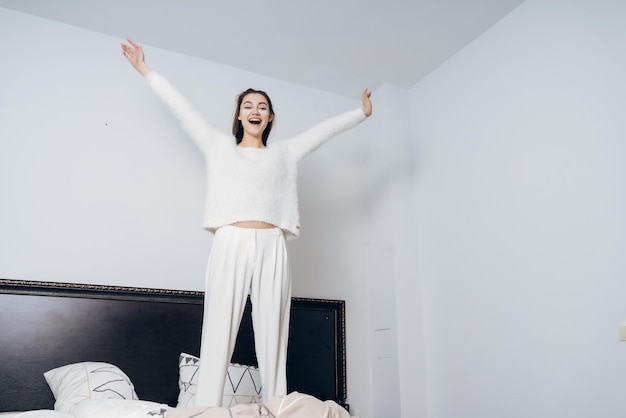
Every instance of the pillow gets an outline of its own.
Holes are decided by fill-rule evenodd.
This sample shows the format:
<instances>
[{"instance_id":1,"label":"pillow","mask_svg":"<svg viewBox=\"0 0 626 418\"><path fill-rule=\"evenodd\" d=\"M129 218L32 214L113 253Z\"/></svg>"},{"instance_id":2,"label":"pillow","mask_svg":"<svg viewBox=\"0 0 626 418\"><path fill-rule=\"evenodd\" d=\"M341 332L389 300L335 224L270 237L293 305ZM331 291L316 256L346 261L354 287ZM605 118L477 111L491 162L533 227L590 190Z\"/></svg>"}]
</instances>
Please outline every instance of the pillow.
<instances>
[{"instance_id":1,"label":"pillow","mask_svg":"<svg viewBox=\"0 0 626 418\"><path fill-rule=\"evenodd\" d=\"M99 362L84 362L68 365L53 369L43 374L56 400L54 408L58 412L71 413L73 408L82 401L89 399L138 399L132 383L127 375L117 367L111 364Z\"/></svg>"},{"instance_id":2,"label":"pillow","mask_svg":"<svg viewBox=\"0 0 626 418\"><path fill-rule=\"evenodd\" d=\"M236 364L229 364L225 384L222 406L227 407L242 404L261 403L261 380L258 368L251 366ZM200 359L190 354L182 353L179 360L179 394L177 407L191 407L195 406L195 396L197 388L198 374Z\"/></svg>"}]
</instances>

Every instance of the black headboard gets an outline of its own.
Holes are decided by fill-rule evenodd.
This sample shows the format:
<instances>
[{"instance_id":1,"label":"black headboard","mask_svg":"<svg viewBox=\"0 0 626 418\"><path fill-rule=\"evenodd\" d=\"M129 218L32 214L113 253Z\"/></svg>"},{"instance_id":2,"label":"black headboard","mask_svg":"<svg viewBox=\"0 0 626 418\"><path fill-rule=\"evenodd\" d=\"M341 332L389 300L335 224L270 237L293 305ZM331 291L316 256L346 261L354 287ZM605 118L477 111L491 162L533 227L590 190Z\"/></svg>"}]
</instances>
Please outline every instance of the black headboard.
<instances>
[{"instance_id":1,"label":"black headboard","mask_svg":"<svg viewBox=\"0 0 626 418\"><path fill-rule=\"evenodd\" d=\"M115 364L129 375L140 399L176 405L178 394L178 358L181 352L199 355L203 306L203 292L28 281L0 279L0 412L53 408L54 399L43 377L44 372L53 368L82 361L101 361ZM345 404L346 394L345 367L345 307L343 301L293 298L287 368L289 391L297 391ZM248 302L241 326L232 362L256 365L250 307Z\"/></svg>"}]
</instances>

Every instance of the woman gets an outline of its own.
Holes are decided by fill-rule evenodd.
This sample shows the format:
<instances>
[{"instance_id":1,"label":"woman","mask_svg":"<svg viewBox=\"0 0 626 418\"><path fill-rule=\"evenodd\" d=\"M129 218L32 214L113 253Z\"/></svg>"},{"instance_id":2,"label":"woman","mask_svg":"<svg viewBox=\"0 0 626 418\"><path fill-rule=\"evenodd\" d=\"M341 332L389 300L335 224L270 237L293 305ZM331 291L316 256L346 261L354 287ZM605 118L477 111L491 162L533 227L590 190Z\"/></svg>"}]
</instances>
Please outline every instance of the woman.
<instances>
[{"instance_id":1,"label":"woman","mask_svg":"<svg viewBox=\"0 0 626 418\"><path fill-rule=\"evenodd\" d=\"M286 367L291 291L290 272L284 239L299 236L299 218L296 187L297 163L331 137L356 125L372 114L371 92L366 89L362 94L362 107L330 119L289 140L266 144L275 116L270 97L262 91L248 89L238 96L233 123L232 136L218 131L209 125L178 91L146 64L142 47L128 39L128 44L122 43L122 53L177 117L186 131L205 155L207 180L204 226L215 234L207 269L200 367L195 406L221 406L225 378L248 293L251 299L256 351L262 383L263 398L265 402L276 396L283 396L287 394Z\"/></svg>"}]
</instances>

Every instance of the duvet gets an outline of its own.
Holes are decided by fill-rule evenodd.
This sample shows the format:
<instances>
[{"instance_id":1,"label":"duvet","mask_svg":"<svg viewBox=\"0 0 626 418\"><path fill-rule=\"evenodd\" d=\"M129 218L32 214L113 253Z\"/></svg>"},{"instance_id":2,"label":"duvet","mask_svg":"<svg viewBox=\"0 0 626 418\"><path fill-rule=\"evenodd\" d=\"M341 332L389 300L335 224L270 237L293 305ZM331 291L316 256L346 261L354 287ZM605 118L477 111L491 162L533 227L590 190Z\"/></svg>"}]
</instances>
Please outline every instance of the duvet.
<instances>
[{"instance_id":1,"label":"duvet","mask_svg":"<svg viewBox=\"0 0 626 418\"><path fill-rule=\"evenodd\" d=\"M293 392L285 397L273 399L264 405L258 404L240 405L230 408L175 408L166 412L165 418L262 418L260 417L275 418L350 418L349 413L335 402L329 401L321 401L311 396Z\"/></svg>"},{"instance_id":2,"label":"duvet","mask_svg":"<svg viewBox=\"0 0 626 418\"><path fill-rule=\"evenodd\" d=\"M277 397L264 404L237 405L229 408L204 408L200 407L182 408L172 408L166 405L146 401L111 399L95 399L82 401L73 409L71 415L49 410L33 411L11 414L0 414L0 418L353 418L344 408L332 401L321 401L314 397L294 392L284 397Z\"/></svg>"}]
</instances>

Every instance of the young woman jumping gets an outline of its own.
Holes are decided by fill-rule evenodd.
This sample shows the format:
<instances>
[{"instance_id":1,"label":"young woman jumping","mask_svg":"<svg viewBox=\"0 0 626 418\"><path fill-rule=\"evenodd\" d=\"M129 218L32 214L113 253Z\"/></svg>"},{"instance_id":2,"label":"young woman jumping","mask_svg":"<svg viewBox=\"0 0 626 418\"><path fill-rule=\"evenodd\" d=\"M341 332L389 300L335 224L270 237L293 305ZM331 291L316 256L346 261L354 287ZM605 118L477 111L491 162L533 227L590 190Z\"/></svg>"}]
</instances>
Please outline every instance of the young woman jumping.
<instances>
[{"instance_id":1,"label":"young woman jumping","mask_svg":"<svg viewBox=\"0 0 626 418\"><path fill-rule=\"evenodd\" d=\"M298 237L300 228L297 195L297 163L332 137L359 124L373 113L368 89L362 92L362 107L336 116L319 124L288 140L267 143L275 115L270 97L263 91L249 89L238 95L232 128L232 135L218 131L206 122L187 100L165 79L147 66L141 46L128 39L128 44L122 43L123 54L180 121L183 128L195 142L205 157L207 180L206 200L204 210L204 227L215 234L206 272L204 312L196 406L221 406L225 380L248 294L251 299L256 352L262 384L263 401L267 403L272 397L287 395L286 369L291 293L291 280L285 239Z\"/></svg>"}]
</instances>

